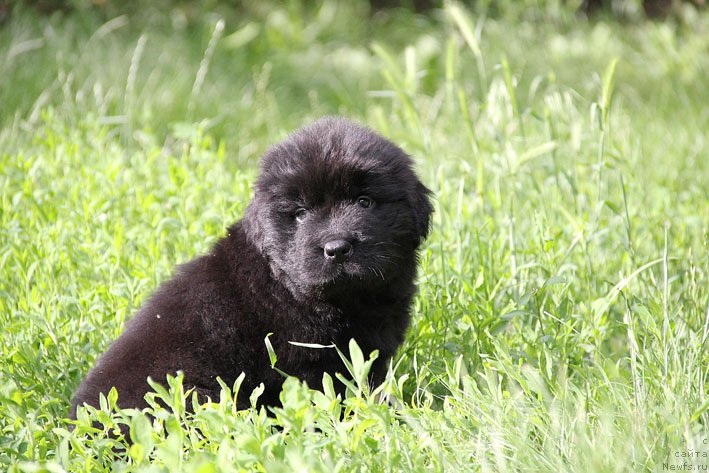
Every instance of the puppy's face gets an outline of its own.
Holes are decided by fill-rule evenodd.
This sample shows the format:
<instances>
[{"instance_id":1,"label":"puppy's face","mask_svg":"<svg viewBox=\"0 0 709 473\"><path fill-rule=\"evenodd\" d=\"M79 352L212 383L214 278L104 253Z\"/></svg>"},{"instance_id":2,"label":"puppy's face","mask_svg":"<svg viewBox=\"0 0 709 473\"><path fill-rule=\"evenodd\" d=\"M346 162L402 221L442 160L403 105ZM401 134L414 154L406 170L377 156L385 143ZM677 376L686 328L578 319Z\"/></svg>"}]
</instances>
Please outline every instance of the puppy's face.
<instances>
[{"instance_id":1,"label":"puppy's face","mask_svg":"<svg viewBox=\"0 0 709 473\"><path fill-rule=\"evenodd\" d=\"M268 258L275 271L283 273L301 290L380 285L395 277L403 265L415 264L415 250L427 234L431 209L428 191L412 172L410 158L392 143L369 130L342 119L327 118L296 132L285 141L269 150L262 160L262 172L256 184L256 192L245 219L245 227L249 237Z\"/></svg>"}]
</instances>

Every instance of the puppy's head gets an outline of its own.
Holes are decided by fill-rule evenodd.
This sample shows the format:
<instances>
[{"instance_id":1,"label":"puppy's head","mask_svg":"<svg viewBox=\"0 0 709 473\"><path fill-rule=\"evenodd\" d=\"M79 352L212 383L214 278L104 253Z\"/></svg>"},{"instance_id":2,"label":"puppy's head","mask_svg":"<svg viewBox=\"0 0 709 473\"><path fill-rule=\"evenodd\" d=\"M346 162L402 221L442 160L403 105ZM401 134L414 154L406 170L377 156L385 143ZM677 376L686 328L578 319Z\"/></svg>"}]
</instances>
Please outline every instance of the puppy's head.
<instances>
[{"instance_id":1,"label":"puppy's head","mask_svg":"<svg viewBox=\"0 0 709 473\"><path fill-rule=\"evenodd\" d=\"M432 208L429 198L430 192L413 173L411 160L402 150L386 139L366 128L344 119L331 117L322 119L292 134L283 142L269 149L261 160L261 174L256 183L254 198L246 213L244 227L250 240L269 260L275 273L286 275L292 284L302 291L345 285L349 287L381 285L397 277L399 271L415 267L415 251L428 232Z\"/></svg>"}]
</instances>

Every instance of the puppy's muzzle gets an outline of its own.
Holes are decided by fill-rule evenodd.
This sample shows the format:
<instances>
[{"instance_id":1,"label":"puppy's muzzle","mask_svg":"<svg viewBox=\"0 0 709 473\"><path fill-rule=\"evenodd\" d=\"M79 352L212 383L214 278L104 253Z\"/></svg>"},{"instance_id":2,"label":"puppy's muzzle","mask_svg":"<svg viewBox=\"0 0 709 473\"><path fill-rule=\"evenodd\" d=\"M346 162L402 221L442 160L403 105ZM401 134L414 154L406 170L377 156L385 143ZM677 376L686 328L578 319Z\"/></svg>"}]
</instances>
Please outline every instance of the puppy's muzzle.
<instances>
[{"instance_id":1,"label":"puppy's muzzle","mask_svg":"<svg viewBox=\"0 0 709 473\"><path fill-rule=\"evenodd\" d=\"M326 242L323 247L325 259L337 263L342 263L348 261L353 251L353 247L351 243L345 240L339 239Z\"/></svg>"}]
</instances>

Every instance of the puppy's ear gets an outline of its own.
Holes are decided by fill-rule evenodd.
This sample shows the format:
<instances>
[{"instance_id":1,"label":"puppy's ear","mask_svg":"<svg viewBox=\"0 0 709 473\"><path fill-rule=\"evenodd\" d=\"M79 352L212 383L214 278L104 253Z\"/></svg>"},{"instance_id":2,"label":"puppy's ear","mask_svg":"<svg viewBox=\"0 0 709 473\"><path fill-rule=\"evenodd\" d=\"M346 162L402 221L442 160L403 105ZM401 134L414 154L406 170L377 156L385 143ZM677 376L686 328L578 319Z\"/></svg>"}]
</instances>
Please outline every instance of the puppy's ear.
<instances>
[{"instance_id":1,"label":"puppy's ear","mask_svg":"<svg viewBox=\"0 0 709 473\"><path fill-rule=\"evenodd\" d=\"M263 254L265 249L265 230L261 221L259 212L255 209L259 206L256 195L247 208L244 215L243 222L243 227L249 241L257 248L259 252Z\"/></svg>"},{"instance_id":2,"label":"puppy's ear","mask_svg":"<svg viewBox=\"0 0 709 473\"><path fill-rule=\"evenodd\" d=\"M415 240L415 245L417 248L424 239L428 236L430 227L430 219L433 209L430 198L432 192L420 182L416 182L414 189L411 193L409 198L415 222L417 237Z\"/></svg>"}]
</instances>

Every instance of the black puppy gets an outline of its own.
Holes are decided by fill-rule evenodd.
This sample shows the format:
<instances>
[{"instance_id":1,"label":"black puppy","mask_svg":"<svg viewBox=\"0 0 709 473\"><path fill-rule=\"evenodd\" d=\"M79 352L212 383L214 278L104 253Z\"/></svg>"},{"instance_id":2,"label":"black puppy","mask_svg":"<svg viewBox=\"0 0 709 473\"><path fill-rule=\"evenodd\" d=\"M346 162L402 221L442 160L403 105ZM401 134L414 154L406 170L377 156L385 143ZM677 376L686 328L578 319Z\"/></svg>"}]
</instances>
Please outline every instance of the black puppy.
<instances>
[{"instance_id":1,"label":"black puppy","mask_svg":"<svg viewBox=\"0 0 709 473\"><path fill-rule=\"evenodd\" d=\"M416 250L429 231L430 193L413 172L410 158L390 141L361 126L341 118L325 118L292 134L282 143L269 149L262 159L254 197L242 221L235 223L209 253L181 266L173 279L163 284L127 326L125 332L109 348L76 391L72 406L72 416L80 404L98 405L99 395L117 387L119 407L146 407L144 396L150 389L146 377L163 383L166 375L183 370L185 387L194 388L201 398L219 399L218 376L230 386L243 371L245 378L241 391L249 393L262 382L266 388L258 402L277 406L283 377L271 368L263 338L270 333L281 370L305 380L311 387L321 387L322 374L346 371L335 349L317 349L294 345L288 341L337 346L346 352L349 339L354 338L365 353L380 350L371 374L372 383L382 382L389 360L402 341L409 322L417 260ZM240 397L239 407L247 406L248 396Z\"/></svg>"}]
</instances>

